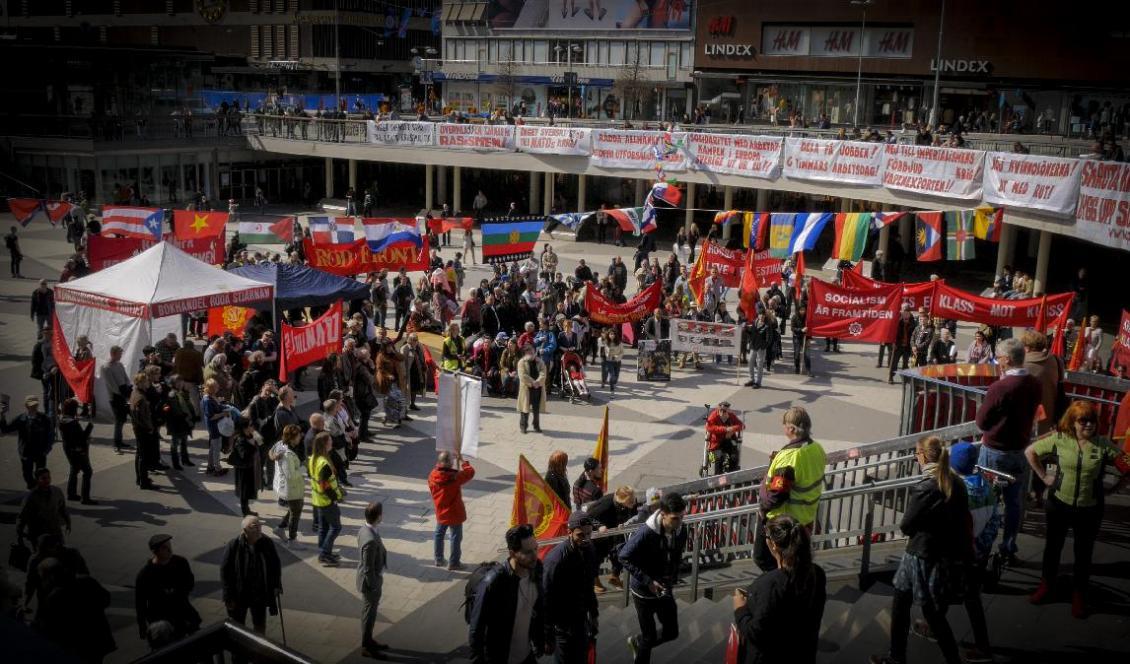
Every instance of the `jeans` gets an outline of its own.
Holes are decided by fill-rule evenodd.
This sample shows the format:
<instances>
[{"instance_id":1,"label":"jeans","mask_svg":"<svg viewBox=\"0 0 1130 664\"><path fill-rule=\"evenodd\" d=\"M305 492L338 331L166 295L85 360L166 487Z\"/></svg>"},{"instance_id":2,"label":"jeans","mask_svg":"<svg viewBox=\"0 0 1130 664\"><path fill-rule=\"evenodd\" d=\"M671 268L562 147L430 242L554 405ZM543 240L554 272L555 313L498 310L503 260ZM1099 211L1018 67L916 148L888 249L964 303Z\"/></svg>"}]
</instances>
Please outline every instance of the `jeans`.
<instances>
[{"instance_id":1,"label":"jeans","mask_svg":"<svg viewBox=\"0 0 1130 664\"><path fill-rule=\"evenodd\" d=\"M979 452L978 465L1012 475L1016 480L1003 490L1003 499L1005 507L1005 515L1003 527L1003 537L999 547L1000 552L1007 555L1016 553L1017 549L1016 540L1022 518L1024 505L1023 501L1026 489L1029 467L1022 450L1010 451L1000 451L983 444Z\"/></svg>"},{"instance_id":2,"label":"jeans","mask_svg":"<svg viewBox=\"0 0 1130 664\"><path fill-rule=\"evenodd\" d=\"M304 505L304 499L300 497L298 500L286 500L287 511L284 515L280 523L280 528L284 529L288 529L289 539L294 540L297 535L299 519Z\"/></svg>"},{"instance_id":3,"label":"jeans","mask_svg":"<svg viewBox=\"0 0 1130 664\"><path fill-rule=\"evenodd\" d=\"M332 554L333 545L341 530L340 507L335 503L324 507L315 507L314 511L319 517L318 547L321 555L326 556Z\"/></svg>"},{"instance_id":4,"label":"jeans","mask_svg":"<svg viewBox=\"0 0 1130 664\"><path fill-rule=\"evenodd\" d=\"M361 617L362 629L361 646L364 648L370 648L375 642L372 635L373 629L377 620L379 603L382 596L382 588L379 587L374 590L370 590L362 593L362 610Z\"/></svg>"},{"instance_id":5,"label":"jeans","mask_svg":"<svg viewBox=\"0 0 1130 664\"><path fill-rule=\"evenodd\" d=\"M83 500L90 500L90 495L92 468L88 454L67 454L67 459L70 467L67 484L67 494L68 498L78 496ZM78 487L78 475L82 473L81 494L76 490Z\"/></svg>"},{"instance_id":6,"label":"jeans","mask_svg":"<svg viewBox=\"0 0 1130 664\"><path fill-rule=\"evenodd\" d=\"M750 379L755 385L760 386L764 373L767 351L764 347L760 349L751 349L749 356L749 362L748 366Z\"/></svg>"},{"instance_id":7,"label":"jeans","mask_svg":"<svg viewBox=\"0 0 1130 664\"><path fill-rule=\"evenodd\" d=\"M211 470L218 470L221 468L220 461L220 457L222 445L222 437L209 438L207 464L207 468Z\"/></svg>"},{"instance_id":8,"label":"jeans","mask_svg":"<svg viewBox=\"0 0 1130 664\"><path fill-rule=\"evenodd\" d=\"M587 660L588 646L589 642L588 631L583 621L570 625L555 625L553 630L555 643L554 658L554 664L585 664Z\"/></svg>"},{"instance_id":9,"label":"jeans","mask_svg":"<svg viewBox=\"0 0 1130 664\"><path fill-rule=\"evenodd\" d=\"M126 420L118 418L115 414L115 419L113 429L113 443L116 450L120 450L123 443L123 431Z\"/></svg>"},{"instance_id":10,"label":"jeans","mask_svg":"<svg viewBox=\"0 0 1130 664\"><path fill-rule=\"evenodd\" d=\"M806 341L804 337L793 336L793 357L795 373L799 374L803 362L805 373L812 374L811 364L811 360Z\"/></svg>"},{"instance_id":11,"label":"jeans","mask_svg":"<svg viewBox=\"0 0 1130 664\"><path fill-rule=\"evenodd\" d=\"M907 643L911 621L911 610L913 603L913 593L909 591L896 591L895 591L892 609L891 630L890 658L898 662L906 662ZM947 664L961 664L962 660L959 654L955 637L945 615L945 608L939 608L928 602L921 607L924 616L935 638Z\"/></svg>"},{"instance_id":12,"label":"jeans","mask_svg":"<svg viewBox=\"0 0 1130 664\"><path fill-rule=\"evenodd\" d=\"M187 446L188 434L175 434L170 436L170 452L171 462L174 467L180 467L181 462L185 462L189 461L188 451Z\"/></svg>"},{"instance_id":13,"label":"jeans","mask_svg":"<svg viewBox=\"0 0 1130 664\"><path fill-rule=\"evenodd\" d=\"M22 475L26 485L29 490L36 486L36 481L34 475L35 470L46 467L46 454L32 455L20 458Z\"/></svg>"},{"instance_id":14,"label":"jeans","mask_svg":"<svg viewBox=\"0 0 1130 664\"><path fill-rule=\"evenodd\" d=\"M450 561L452 565L457 564L461 561L461 543L463 535L463 528L462 524L455 525L437 524L434 533L434 558L437 563L444 561L444 537L450 528L451 552Z\"/></svg>"},{"instance_id":15,"label":"jeans","mask_svg":"<svg viewBox=\"0 0 1130 664\"><path fill-rule=\"evenodd\" d=\"M677 606L673 596L669 593L661 597L644 599L633 594L632 598L635 606L641 630L640 634L636 636L637 652L635 659L635 664L649 664L652 649L662 644L678 638L678 619ZM657 634L655 622L657 617L661 626L661 632Z\"/></svg>"},{"instance_id":16,"label":"jeans","mask_svg":"<svg viewBox=\"0 0 1130 664\"><path fill-rule=\"evenodd\" d=\"M608 384L613 390L618 382L621 368L621 361L603 360L601 365L602 379L602 383Z\"/></svg>"},{"instance_id":17,"label":"jeans","mask_svg":"<svg viewBox=\"0 0 1130 664\"><path fill-rule=\"evenodd\" d=\"M1046 537L1042 565L1042 579L1049 584L1054 582L1058 574L1061 553L1069 529L1073 531L1074 564L1072 579L1074 589L1078 592L1083 592L1088 584L1095 540L1101 524L1102 514L1102 505L1088 507L1071 507L1052 495L1046 499Z\"/></svg>"},{"instance_id":18,"label":"jeans","mask_svg":"<svg viewBox=\"0 0 1130 664\"><path fill-rule=\"evenodd\" d=\"M267 608L265 604L249 606L243 605L238 605L233 609L228 610L228 616L234 621L242 625L246 624L245 623L248 611L250 611L252 620L253 630L258 633L264 634L266 629L266 610Z\"/></svg>"}]
</instances>

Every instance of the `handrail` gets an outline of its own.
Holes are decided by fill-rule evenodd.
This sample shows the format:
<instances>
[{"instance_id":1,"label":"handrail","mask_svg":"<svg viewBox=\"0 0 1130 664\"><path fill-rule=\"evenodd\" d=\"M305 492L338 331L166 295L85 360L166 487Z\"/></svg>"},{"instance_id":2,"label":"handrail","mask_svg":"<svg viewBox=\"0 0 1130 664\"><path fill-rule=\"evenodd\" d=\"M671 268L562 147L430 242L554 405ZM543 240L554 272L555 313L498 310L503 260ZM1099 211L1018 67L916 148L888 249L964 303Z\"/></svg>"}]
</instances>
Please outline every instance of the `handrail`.
<instances>
[{"instance_id":1,"label":"handrail","mask_svg":"<svg viewBox=\"0 0 1130 664\"><path fill-rule=\"evenodd\" d=\"M199 662L213 660L214 656L227 652L258 663L275 664L314 664L314 660L230 620L226 620L207 627L176 642L134 660L134 664L178 664L184 662ZM224 661L222 657L214 661Z\"/></svg>"}]
</instances>

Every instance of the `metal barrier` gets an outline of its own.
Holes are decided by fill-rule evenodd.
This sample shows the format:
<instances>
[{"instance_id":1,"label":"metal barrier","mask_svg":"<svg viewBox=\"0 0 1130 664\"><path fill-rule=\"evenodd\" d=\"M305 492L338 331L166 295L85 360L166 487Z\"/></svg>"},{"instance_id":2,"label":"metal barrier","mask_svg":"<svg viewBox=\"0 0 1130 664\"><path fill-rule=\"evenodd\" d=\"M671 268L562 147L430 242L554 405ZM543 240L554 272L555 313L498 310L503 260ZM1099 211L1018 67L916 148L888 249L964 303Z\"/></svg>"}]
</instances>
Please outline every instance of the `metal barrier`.
<instances>
[{"instance_id":1,"label":"metal barrier","mask_svg":"<svg viewBox=\"0 0 1130 664\"><path fill-rule=\"evenodd\" d=\"M234 622L229 620L210 626L174 643L135 660L135 664L180 664L186 662L211 662L215 664L224 664L230 655L231 661L248 661L269 664L315 664L313 660L285 646L281 645Z\"/></svg>"}]
</instances>

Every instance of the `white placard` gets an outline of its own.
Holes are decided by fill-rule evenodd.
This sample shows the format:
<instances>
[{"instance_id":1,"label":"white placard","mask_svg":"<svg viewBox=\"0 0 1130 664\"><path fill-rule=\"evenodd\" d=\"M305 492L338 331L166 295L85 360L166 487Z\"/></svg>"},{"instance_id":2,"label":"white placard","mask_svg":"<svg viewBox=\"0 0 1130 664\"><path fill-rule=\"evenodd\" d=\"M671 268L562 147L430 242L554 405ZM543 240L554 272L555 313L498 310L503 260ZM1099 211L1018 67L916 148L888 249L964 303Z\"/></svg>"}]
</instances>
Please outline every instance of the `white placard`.
<instances>
[{"instance_id":1,"label":"white placard","mask_svg":"<svg viewBox=\"0 0 1130 664\"><path fill-rule=\"evenodd\" d=\"M984 201L992 204L1040 210L1065 215L1075 212L1083 160L1034 155L993 152L987 155L983 188Z\"/></svg>"},{"instance_id":2,"label":"white placard","mask_svg":"<svg viewBox=\"0 0 1130 664\"><path fill-rule=\"evenodd\" d=\"M436 429L436 450L461 453L463 457L478 457L482 384L480 379L461 373L441 372L438 387Z\"/></svg>"},{"instance_id":3,"label":"white placard","mask_svg":"<svg viewBox=\"0 0 1130 664\"><path fill-rule=\"evenodd\" d=\"M827 181L847 184L882 185L882 149L884 144L863 142L800 138L785 138L783 174L788 178Z\"/></svg>"},{"instance_id":4,"label":"white placard","mask_svg":"<svg viewBox=\"0 0 1130 664\"><path fill-rule=\"evenodd\" d=\"M714 322L705 322L681 319L673 319L671 323L671 352L688 352L725 355L739 355L740 335L740 325Z\"/></svg>"},{"instance_id":5,"label":"white placard","mask_svg":"<svg viewBox=\"0 0 1130 664\"><path fill-rule=\"evenodd\" d=\"M540 126L518 126L516 133L516 144L519 151L535 154L551 154L581 156L588 156L591 151L591 130L586 128L546 127Z\"/></svg>"},{"instance_id":6,"label":"white placard","mask_svg":"<svg viewBox=\"0 0 1130 664\"><path fill-rule=\"evenodd\" d=\"M777 137L699 133L687 133L686 144L690 168L694 170L767 179L774 179L779 176L783 138Z\"/></svg>"},{"instance_id":7,"label":"white placard","mask_svg":"<svg viewBox=\"0 0 1130 664\"><path fill-rule=\"evenodd\" d=\"M984 151L941 147L890 144L883 147L883 184L885 188L933 196L941 196L965 200L979 200L982 194L983 170L985 155Z\"/></svg>"},{"instance_id":8,"label":"white placard","mask_svg":"<svg viewBox=\"0 0 1130 664\"><path fill-rule=\"evenodd\" d=\"M370 120L367 124L368 143L392 146L433 146L435 142L435 123L427 122L387 121L378 122Z\"/></svg>"},{"instance_id":9,"label":"white placard","mask_svg":"<svg viewBox=\"0 0 1130 664\"><path fill-rule=\"evenodd\" d=\"M487 125L442 123L437 125L437 145L441 147L485 151L513 151L515 147L515 125Z\"/></svg>"},{"instance_id":10,"label":"white placard","mask_svg":"<svg viewBox=\"0 0 1130 664\"><path fill-rule=\"evenodd\" d=\"M670 133L650 131L610 130L592 130L592 148L590 164L597 167L649 170L653 170L661 159L664 170L675 171L682 171L686 169L686 150L673 148L686 140L686 133Z\"/></svg>"},{"instance_id":11,"label":"white placard","mask_svg":"<svg viewBox=\"0 0 1130 664\"><path fill-rule=\"evenodd\" d=\"M1124 250L1130 251L1130 164L1106 161L1085 160L1082 164L1076 216L1076 235L1083 239Z\"/></svg>"}]
</instances>

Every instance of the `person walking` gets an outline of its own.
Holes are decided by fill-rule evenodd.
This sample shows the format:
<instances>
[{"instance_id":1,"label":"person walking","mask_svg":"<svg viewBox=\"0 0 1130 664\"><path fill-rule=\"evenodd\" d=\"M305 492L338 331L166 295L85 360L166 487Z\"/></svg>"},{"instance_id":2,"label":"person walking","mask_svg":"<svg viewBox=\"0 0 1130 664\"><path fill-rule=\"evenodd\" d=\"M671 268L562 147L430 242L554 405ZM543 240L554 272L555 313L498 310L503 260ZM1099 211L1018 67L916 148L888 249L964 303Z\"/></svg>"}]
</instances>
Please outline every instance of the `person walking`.
<instances>
[{"instance_id":1,"label":"person walking","mask_svg":"<svg viewBox=\"0 0 1130 664\"><path fill-rule=\"evenodd\" d=\"M195 585L194 575L187 559L173 553L172 536L167 534L156 534L149 538L148 546L151 555L137 575L135 581L135 610L140 638L147 641L151 649L159 649L198 631L202 621L201 616L193 606L190 597Z\"/></svg>"},{"instance_id":2,"label":"person walking","mask_svg":"<svg viewBox=\"0 0 1130 664\"><path fill-rule=\"evenodd\" d=\"M917 324L912 314L910 304L903 304L897 326L895 339L891 344L890 367L888 374L888 383L893 384L896 371L901 358L902 370L907 370L912 353L912 341L915 335ZM881 355L877 367L881 367L882 363Z\"/></svg>"},{"instance_id":3,"label":"person walking","mask_svg":"<svg viewBox=\"0 0 1130 664\"><path fill-rule=\"evenodd\" d=\"M1027 447L1024 452L1028 465L1052 490L1045 503L1046 534L1039 586L1029 597L1030 603L1039 604L1049 601L1059 570L1060 558L1068 530L1072 530L1074 543L1072 614L1078 620L1088 616L1087 593L1094 548L1104 512L1103 475L1109 466L1124 477L1130 474L1130 457L1114 446L1108 438L1097 435L1098 413L1092 402L1074 401L1061 419L1056 432L1039 439ZM1054 470L1047 470L1043 464L1045 459L1053 460Z\"/></svg>"},{"instance_id":4,"label":"person walking","mask_svg":"<svg viewBox=\"0 0 1130 664\"><path fill-rule=\"evenodd\" d=\"M1003 372L1001 378L989 386L975 417L976 424L982 432L982 443L978 464L986 468L1004 473L1013 477L1014 481L1004 489L1005 519L999 551L1009 565L1018 564L1016 540L1021 521L1028 466L1023 452L1029 445L1042 395L1041 383L1023 368L1025 353L1024 347L1019 339L1006 339L998 344L996 350L997 361Z\"/></svg>"},{"instance_id":5,"label":"person walking","mask_svg":"<svg viewBox=\"0 0 1130 664\"><path fill-rule=\"evenodd\" d=\"M341 557L333 553L333 545L341 530L340 508L339 503L345 498L345 491L339 485L333 460L333 438L329 432L323 431L313 437L312 453L307 461L307 471L311 481L311 501L318 533L319 561L323 566L336 566Z\"/></svg>"},{"instance_id":6,"label":"person walking","mask_svg":"<svg viewBox=\"0 0 1130 664\"><path fill-rule=\"evenodd\" d=\"M599 460L594 457L588 457L583 465L583 472L574 483L572 492L573 506L574 510L581 510L583 506L599 499L603 496L602 481L603 469Z\"/></svg>"},{"instance_id":7,"label":"person walking","mask_svg":"<svg viewBox=\"0 0 1130 664\"><path fill-rule=\"evenodd\" d=\"M48 283L46 279L41 279L36 289L32 291L30 312L32 319L36 321L37 330L50 326L51 320L55 305L53 291L48 287Z\"/></svg>"},{"instance_id":8,"label":"person walking","mask_svg":"<svg viewBox=\"0 0 1130 664\"><path fill-rule=\"evenodd\" d=\"M63 449L70 467L67 484L67 500L80 501L85 505L98 505L90 497L92 469L89 456L90 438L93 428L93 423L89 422L84 426L78 420L79 401L73 397L65 400L62 405L59 431L63 441ZM82 476L81 494L78 490L78 476L81 472Z\"/></svg>"},{"instance_id":9,"label":"person walking","mask_svg":"<svg viewBox=\"0 0 1130 664\"><path fill-rule=\"evenodd\" d=\"M282 594L281 563L273 542L262 534L262 519L249 514L242 519L242 532L228 543L223 554L220 573L222 585L222 598L230 619L242 625L250 612L254 631L263 635L266 630L266 614L277 615L279 610L278 595Z\"/></svg>"},{"instance_id":10,"label":"person walking","mask_svg":"<svg viewBox=\"0 0 1130 664\"><path fill-rule=\"evenodd\" d=\"M17 454L20 460L21 472L26 486L29 490L37 486L35 471L46 467L46 461L53 439L53 426L48 417L39 411L40 398L34 395L29 395L24 400L25 411L10 422L6 419L6 404L0 412L0 433L5 434L15 432L17 436Z\"/></svg>"},{"instance_id":11,"label":"person walking","mask_svg":"<svg viewBox=\"0 0 1130 664\"><path fill-rule=\"evenodd\" d=\"M477 265L477 261L475 253L475 245L472 230L466 229L463 236L462 247L464 256L469 259L472 265Z\"/></svg>"},{"instance_id":12,"label":"person walking","mask_svg":"<svg viewBox=\"0 0 1130 664\"><path fill-rule=\"evenodd\" d=\"M209 441L206 474L220 476L227 473L227 469L221 468L220 463L220 457L223 440L219 427L221 421L230 417L226 407L220 397L220 384L215 378L209 378L205 380L203 389L204 395L201 402L201 410L208 433ZM217 358L224 358L222 354Z\"/></svg>"},{"instance_id":13,"label":"person walking","mask_svg":"<svg viewBox=\"0 0 1130 664\"><path fill-rule=\"evenodd\" d=\"M134 464L136 485L143 490L156 490L155 486L149 477L149 471L159 460L159 435L153 416L153 407L147 395L151 386L147 372L139 372L134 375L133 390L128 401L130 417L137 445ZM153 455L156 448L158 455Z\"/></svg>"},{"instance_id":14,"label":"person walking","mask_svg":"<svg viewBox=\"0 0 1130 664\"><path fill-rule=\"evenodd\" d=\"M305 494L303 464L299 455L303 435L301 427L296 424L288 424L283 427L281 439L269 450L268 456L275 464L273 487L278 500L287 510L277 527L279 531L281 542L284 531L288 533L287 543L293 543L296 539L299 521L303 507Z\"/></svg>"},{"instance_id":15,"label":"person walking","mask_svg":"<svg viewBox=\"0 0 1130 664\"><path fill-rule=\"evenodd\" d=\"M124 350L119 346L115 345L110 348L110 359L101 368L100 374L106 386L114 419L113 436L113 443L115 451L120 454L126 449L133 447L123 441L124 426L129 419L129 411L128 400L132 390L127 371L120 361Z\"/></svg>"},{"instance_id":16,"label":"person walking","mask_svg":"<svg viewBox=\"0 0 1130 664\"><path fill-rule=\"evenodd\" d=\"M538 558L538 546L532 527L526 523L509 528L505 535L507 558L505 562L493 566L482 578L475 589L468 616L470 659L475 664L535 664L539 655L552 653L554 641L546 628L544 619L543 564Z\"/></svg>"},{"instance_id":17,"label":"person walking","mask_svg":"<svg viewBox=\"0 0 1130 664\"><path fill-rule=\"evenodd\" d=\"M45 559L38 566L37 572L42 580L41 600L32 626L48 640L53 642L75 661L94 664L102 662L104 657L117 649L112 630L106 616L106 609L110 606L111 594L90 575L76 575L72 568L57 559Z\"/></svg>"},{"instance_id":18,"label":"person walking","mask_svg":"<svg viewBox=\"0 0 1130 664\"><path fill-rule=\"evenodd\" d=\"M519 384L517 404L517 409L520 415L520 430L524 435L528 431L530 415L533 415L533 431L540 433L540 414L547 412L545 388L546 380L548 374L545 362L537 356L533 345L527 345L524 349L522 358L518 363L518 376Z\"/></svg>"},{"instance_id":19,"label":"person walking","mask_svg":"<svg viewBox=\"0 0 1130 664\"><path fill-rule=\"evenodd\" d=\"M770 334L771 325L764 310L758 312L754 321L749 325L747 334L742 336L747 340L749 361L748 365L749 379L744 385L758 390L761 386L769 350Z\"/></svg>"},{"instance_id":20,"label":"person walking","mask_svg":"<svg viewBox=\"0 0 1130 664\"><path fill-rule=\"evenodd\" d=\"M463 525L467 517L462 495L462 486L474 477L475 471L471 464L456 452L453 461L451 452L441 451L437 456L437 461L428 478L428 484L435 510L436 525L434 533L434 562L437 567L442 567L446 564L449 570L455 571L463 569L461 561L461 545L463 533ZM444 538L449 530L451 540L450 563L445 562L444 553Z\"/></svg>"},{"instance_id":21,"label":"person walking","mask_svg":"<svg viewBox=\"0 0 1130 664\"><path fill-rule=\"evenodd\" d=\"M589 515L597 532L605 532L623 525L637 515L638 504L634 488L629 485L622 485L611 494L607 494L586 507L585 513ZM622 536L600 538L593 543L593 549L598 566L608 557L611 569L607 580L611 586L622 589L623 584L620 578L622 568L618 556L618 552L624 541ZM594 590L601 593L607 590L596 575L593 580Z\"/></svg>"},{"instance_id":22,"label":"person walking","mask_svg":"<svg viewBox=\"0 0 1130 664\"><path fill-rule=\"evenodd\" d=\"M610 327L601 332L599 342L599 351L601 359L601 388L607 384L610 390L610 394L614 395L619 378L622 365L623 349L620 332L616 327Z\"/></svg>"},{"instance_id":23,"label":"person walking","mask_svg":"<svg viewBox=\"0 0 1130 664\"><path fill-rule=\"evenodd\" d=\"M951 599L947 580L959 574L972 556L972 545L968 499L965 485L950 467L949 450L940 438L931 436L920 439L916 445L916 457L922 469L922 479L911 488L899 528L909 539L893 581L895 593L893 600L889 652L870 656L871 664L901 664L906 662L907 641L911 626L911 609L913 604L920 604L931 635L936 641L947 664L962 664L954 634L944 614Z\"/></svg>"},{"instance_id":24,"label":"person walking","mask_svg":"<svg viewBox=\"0 0 1130 664\"><path fill-rule=\"evenodd\" d=\"M34 545L39 541L40 535L49 534L61 543L65 542L64 533L71 534L71 520L62 491L51 484L51 474L48 468L40 468L35 471L35 483L24 498L16 518L16 533L17 541L28 540Z\"/></svg>"},{"instance_id":25,"label":"person walking","mask_svg":"<svg viewBox=\"0 0 1130 664\"><path fill-rule=\"evenodd\" d=\"M777 515L764 525L768 547L777 563L776 569L761 575L746 588L735 590L733 597L734 622L741 637L744 664L762 664L788 662L799 664L815 664L821 623L826 601L826 577L823 569L812 562L812 547L808 530L790 515Z\"/></svg>"},{"instance_id":26,"label":"person walking","mask_svg":"<svg viewBox=\"0 0 1130 664\"><path fill-rule=\"evenodd\" d=\"M21 266L23 255L20 246L17 226L12 226L8 235L5 236L5 244L10 257L10 273L12 278L23 278L21 271Z\"/></svg>"},{"instance_id":27,"label":"person walking","mask_svg":"<svg viewBox=\"0 0 1130 664\"><path fill-rule=\"evenodd\" d=\"M582 664L586 663L589 644L597 633L599 610L593 584L599 564L592 545L593 520L585 513L578 511L569 516L567 538L550 550L543 561L544 571L542 584L544 615L547 637L552 636L555 643L554 664Z\"/></svg>"},{"instance_id":28,"label":"person walking","mask_svg":"<svg viewBox=\"0 0 1130 664\"><path fill-rule=\"evenodd\" d=\"M262 483L262 464L260 460L261 439L256 431L252 420L240 417L236 423L236 430L232 445L232 451L228 461L235 469L235 490L243 516L258 516L258 512L251 511L249 502L257 499Z\"/></svg>"},{"instance_id":29,"label":"person walking","mask_svg":"<svg viewBox=\"0 0 1130 664\"><path fill-rule=\"evenodd\" d=\"M177 375L172 377L172 389L168 396L168 406L169 410L166 416L166 427L170 440L170 454L172 467L177 470L193 466L188 454L188 439L200 418L199 405L193 403L189 385Z\"/></svg>"},{"instance_id":30,"label":"person walking","mask_svg":"<svg viewBox=\"0 0 1130 664\"><path fill-rule=\"evenodd\" d=\"M366 523L358 530L358 545L359 559L357 571L357 589L362 597L361 624L362 622L361 654L365 657L384 660L388 658L380 651L387 650L389 646L374 639L372 633L377 617L378 608L382 595L384 571L387 567L387 552L377 528L383 517L383 506L381 502L373 501L367 506L364 513Z\"/></svg>"},{"instance_id":31,"label":"person walking","mask_svg":"<svg viewBox=\"0 0 1130 664\"><path fill-rule=\"evenodd\" d=\"M682 523L687 505L678 493L668 493L662 497L658 511L651 515L633 534L619 553L621 563L630 575L630 589L641 630L639 634L628 637L627 642L635 664L649 664L651 652L657 646L675 640L679 634L677 607L673 593L689 533ZM657 618L662 630L657 634L655 622Z\"/></svg>"},{"instance_id":32,"label":"person walking","mask_svg":"<svg viewBox=\"0 0 1130 664\"><path fill-rule=\"evenodd\" d=\"M793 406L786 411L782 419L783 431L789 441L782 449L773 453L766 475L767 481L762 482L759 492L759 501L763 524L777 515L786 514L794 518L811 533L815 521L818 504L824 488L824 474L826 463L826 454L822 446L811 438L812 424L810 416L803 407ZM759 528L755 533L753 554L755 562L763 571L768 572L776 568L776 562L767 545L765 529Z\"/></svg>"},{"instance_id":33,"label":"person walking","mask_svg":"<svg viewBox=\"0 0 1130 664\"><path fill-rule=\"evenodd\" d=\"M972 525L973 555L966 570L964 588L964 603L974 637L975 646L962 653L966 663L993 662L984 608L981 599L981 590L992 549L1002 521L998 506L1000 499L1000 491L993 480L976 470L978 450L974 443L963 441L950 446L950 466L961 478L966 488ZM915 628L919 633L929 633L929 624L918 623Z\"/></svg>"}]
</instances>

